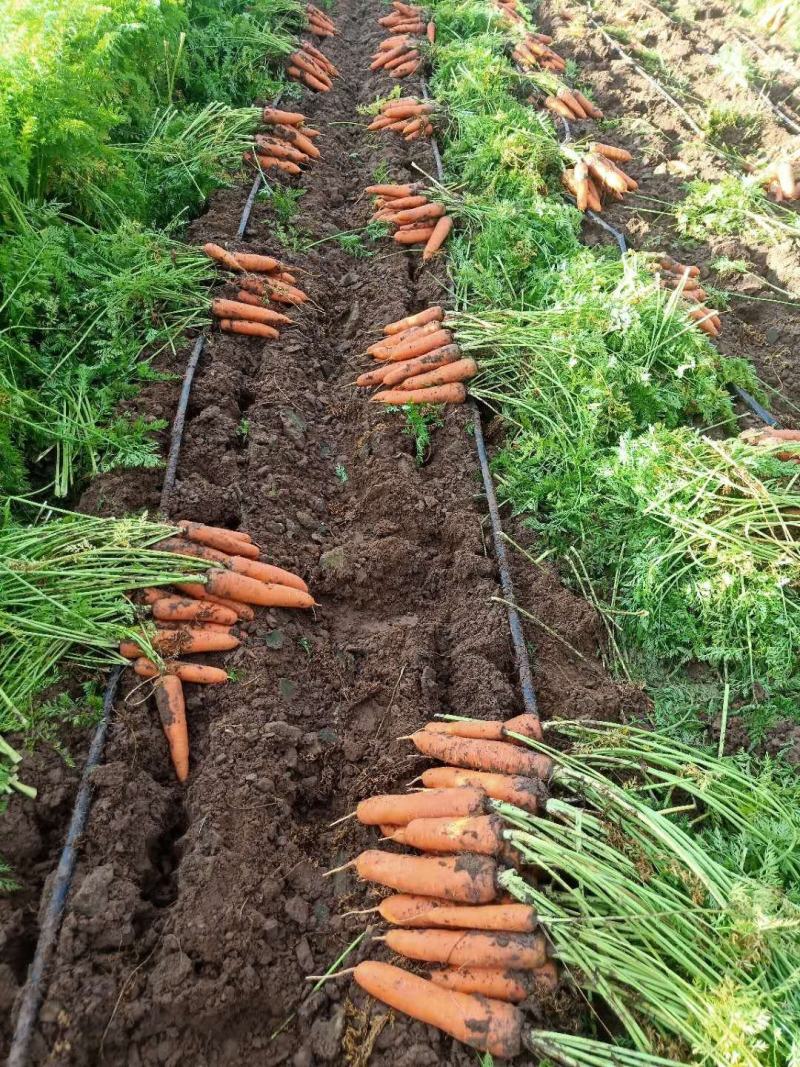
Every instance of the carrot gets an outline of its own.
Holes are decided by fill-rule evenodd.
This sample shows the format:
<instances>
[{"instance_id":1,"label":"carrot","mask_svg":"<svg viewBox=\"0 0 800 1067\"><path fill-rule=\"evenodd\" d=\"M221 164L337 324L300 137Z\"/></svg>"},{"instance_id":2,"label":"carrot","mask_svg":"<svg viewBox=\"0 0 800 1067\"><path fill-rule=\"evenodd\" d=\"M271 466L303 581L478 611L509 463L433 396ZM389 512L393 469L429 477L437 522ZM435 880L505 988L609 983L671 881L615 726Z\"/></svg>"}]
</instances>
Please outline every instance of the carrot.
<instances>
[{"instance_id":1,"label":"carrot","mask_svg":"<svg viewBox=\"0 0 800 1067\"><path fill-rule=\"evenodd\" d=\"M443 205L438 203L429 203L414 208L402 210L395 214L395 220L400 225L404 225L412 223L416 223L440 218L444 213L445 209Z\"/></svg>"},{"instance_id":2,"label":"carrot","mask_svg":"<svg viewBox=\"0 0 800 1067\"><path fill-rule=\"evenodd\" d=\"M223 319L220 322L220 328L225 332L235 333L247 336L253 336L272 339L277 339L279 336L279 332L271 326L258 322L248 321L239 319L235 320Z\"/></svg>"},{"instance_id":3,"label":"carrot","mask_svg":"<svg viewBox=\"0 0 800 1067\"><path fill-rule=\"evenodd\" d=\"M580 120L588 118L588 114L583 108L578 100L575 96L565 85L557 90L557 99L561 100L572 111L576 118Z\"/></svg>"},{"instance_id":4,"label":"carrot","mask_svg":"<svg viewBox=\"0 0 800 1067\"><path fill-rule=\"evenodd\" d=\"M433 321L441 321L444 317L444 310L439 306L433 306L425 310L388 324L383 328L384 334L390 335L402 332L403 330L417 326L421 326Z\"/></svg>"},{"instance_id":5,"label":"carrot","mask_svg":"<svg viewBox=\"0 0 800 1067\"><path fill-rule=\"evenodd\" d=\"M167 661L163 672L150 660L143 657L136 660L133 667L136 674L142 677L149 678L162 677L166 675L174 675L183 682L190 682L200 684L225 684L228 680L228 675L224 670L203 665L173 661Z\"/></svg>"},{"instance_id":6,"label":"carrot","mask_svg":"<svg viewBox=\"0 0 800 1067\"><path fill-rule=\"evenodd\" d=\"M479 740L443 735L423 730L412 734L411 739L416 748L423 754L451 765L462 766L469 769L515 775L523 775L535 778L540 777L544 765L544 757L504 741Z\"/></svg>"},{"instance_id":7,"label":"carrot","mask_svg":"<svg viewBox=\"0 0 800 1067\"><path fill-rule=\"evenodd\" d=\"M395 198L390 201L391 206L390 210L393 212L399 210L421 206L428 202L427 197L422 195Z\"/></svg>"},{"instance_id":8,"label":"carrot","mask_svg":"<svg viewBox=\"0 0 800 1067\"><path fill-rule=\"evenodd\" d=\"M305 73L320 81L329 88L333 85L330 77L323 67L310 56L302 51L296 51L289 56L289 61L296 67Z\"/></svg>"},{"instance_id":9,"label":"carrot","mask_svg":"<svg viewBox=\"0 0 800 1067\"><path fill-rule=\"evenodd\" d=\"M395 68L391 73L391 76L397 78L397 79L405 77L410 74L415 72L419 66L419 59L415 59Z\"/></svg>"},{"instance_id":10,"label":"carrot","mask_svg":"<svg viewBox=\"0 0 800 1067\"><path fill-rule=\"evenodd\" d=\"M435 229L431 226L426 227L411 227L407 229L402 229L396 232L394 236L394 240L399 243L407 245L418 244L427 244Z\"/></svg>"},{"instance_id":11,"label":"carrot","mask_svg":"<svg viewBox=\"0 0 800 1067\"><path fill-rule=\"evenodd\" d=\"M566 104L551 95L547 95L544 100L544 105L547 109L565 119L570 120L574 119L574 116Z\"/></svg>"},{"instance_id":12,"label":"carrot","mask_svg":"<svg viewBox=\"0 0 800 1067\"><path fill-rule=\"evenodd\" d=\"M369 387L380 384L384 380L386 376L393 368L393 364L386 364L385 366L377 368L374 370L361 374L356 380L355 384L360 387Z\"/></svg>"},{"instance_id":13,"label":"carrot","mask_svg":"<svg viewBox=\"0 0 800 1067\"><path fill-rule=\"evenodd\" d=\"M200 629L191 632L187 630L171 629L160 631L153 635L151 643L156 650L165 655L174 656L185 654L226 651L238 647L240 643L239 639L229 633L222 633L210 630ZM129 659L138 659L146 654L136 642L121 642L119 646L120 654Z\"/></svg>"},{"instance_id":14,"label":"carrot","mask_svg":"<svg viewBox=\"0 0 800 1067\"><path fill-rule=\"evenodd\" d=\"M282 265L278 260L268 256L253 253L237 252L235 258L241 269L249 272L264 273L268 273L280 269Z\"/></svg>"},{"instance_id":15,"label":"carrot","mask_svg":"<svg viewBox=\"0 0 800 1067\"><path fill-rule=\"evenodd\" d=\"M623 194L628 191L628 184L625 178L609 160L603 156L588 152L584 158L590 171L606 186Z\"/></svg>"},{"instance_id":16,"label":"carrot","mask_svg":"<svg viewBox=\"0 0 800 1067\"><path fill-rule=\"evenodd\" d=\"M557 970L553 961L549 961L544 965L531 971L478 967L455 967L434 970L430 972L430 980L438 986L457 992L475 994L512 1003L518 1003L536 993L538 989L551 990L557 986Z\"/></svg>"},{"instance_id":17,"label":"carrot","mask_svg":"<svg viewBox=\"0 0 800 1067\"><path fill-rule=\"evenodd\" d=\"M236 301L218 298L212 302L212 314L219 318L237 318L255 322L274 324L286 324L292 321L288 316L263 306L258 308Z\"/></svg>"},{"instance_id":18,"label":"carrot","mask_svg":"<svg viewBox=\"0 0 800 1067\"><path fill-rule=\"evenodd\" d=\"M239 302L248 304L254 307L264 307L263 299L255 295L241 289L237 294L237 299Z\"/></svg>"},{"instance_id":19,"label":"carrot","mask_svg":"<svg viewBox=\"0 0 800 1067\"><path fill-rule=\"evenodd\" d=\"M393 35L383 40L378 46L378 51L391 51L399 44L408 42L408 35L404 34ZM394 104L410 102L415 98L408 97L393 101ZM384 108L390 105L386 104Z\"/></svg>"},{"instance_id":20,"label":"carrot","mask_svg":"<svg viewBox=\"0 0 800 1067\"><path fill-rule=\"evenodd\" d=\"M597 119L603 118L603 111L576 89L571 90L583 108L592 118Z\"/></svg>"},{"instance_id":21,"label":"carrot","mask_svg":"<svg viewBox=\"0 0 800 1067\"><path fill-rule=\"evenodd\" d=\"M256 158L259 164L265 169L271 169L276 168L281 170L294 176L301 173L301 168L295 163L284 159L280 159L275 156L258 154Z\"/></svg>"},{"instance_id":22,"label":"carrot","mask_svg":"<svg viewBox=\"0 0 800 1067\"><path fill-rule=\"evenodd\" d=\"M523 1015L514 1005L442 989L431 982L386 963L366 961L356 965L354 978L358 985L380 1002L417 1020L434 1026L465 1044L499 1058L512 1058L522 1051L522 1035Z\"/></svg>"},{"instance_id":23,"label":"carrot","mask_svg":"<svg viewBox=\"0 0 800 1067\"><path fill-rule=\"evenodd\" d=\"M543 735L540 720L532 714L524 714L505 721L470 719L447 721L433 721L426 724L424 729L430 732L477 739L498 741L508 739L507 734L514 733L541 740Z\"/></svg>"},{"instance_id":24,"label":"carrot","mask_svg":"<svg viewBox=\"0 0 800 1067\"><path fill-rule=\"evenodd\" d=\"M613 161L618 162L631 162L633 158L631 153L624 149L604 144L600 142L594 141L589 144L590 151L600 154Z\"/></svg>"},{"instance_id":25,"label":"carrot","mask_svg":"<svg viewBox=\"0 0 800 1067\"><path fill-rule=\"evenodd\" d=\"M289 65L287 68L288 75L295 80L300 81L308 87L318 92L329 92L330 86L314 75L309 73L295 65Z\"/></svg>"},{"instance_id":26,"label":"carrot","mask_svg":"<svg viewBox=\"0 0 800 1067\"><path fill-rule=\"evenodd\" d=\"M178 520L177 525L187 539L195 543L203 544L229 554L235 554L257 558L259 554L259 547L253 544L250 535L240 531L233 531L187 520Z\"/></svg>"},{"instance_id":27,"label":"carrot","mask_svg":"<svg viewBox=\"0 0 800 1067\"><path fill-rule=\"evenodd\" d=\"M408 184L404 185L374 185L366 188L366 193L371 195L389 197L405 197L414 194L418 188L418 184Z\"/></svg>"},{"instance_id":28,"label":"carrot","mask_svg":"<svg viewBox=\"0 0 800 1067\"><path fill-rule=\"evenodd\" d=\"M439 219L430 238L429 239L423 252L423 262L429 261L438 250L447 238L453 226L453 219L446 215Z\"/></svg>"},{"instance_id":29,"label":"carrot","mask_svg":"<svg viewBox=\"0 0 800 1067\"><path fill-rule=\"evenodd\" d=\"M406 118L414 118L432 111L432 105L424 102L415 102L413 103L391 105L385 108L383 113L388 117L395 119Z\"/></svg>"},{"instance_id":30,"label":"carrot","mask_svg":"<svg viewBox=\"0 0 800 1067\"><path fill-rule=\"evenodd\" d=\"M394 390L384 390L373 395L371 401L390 405L419 404L436 404L445 403L460 404L466 402L466 390L463 383L454 383L446 385L424 389L402 391L398 389Z\"/></svg>"},{"instance_id":31,"label":"carrot","mask_svg":"<svg viewBox=\"0 0 800 1067\"><path fill-rule=\"evenodd\" d=\"M426 354L453 342L453 336L448 330L441 328L428 332L424 332L424 326L418 334L411 335L400 343L394 344L388 342L373 350L373 354L376 359L383 361L398 362Z\"/></svg>"},{"instance_id":32,"label":"carrot","mask_svg":"<svg viewBox=\"0 0 800 1067\"><path fill-rule=\"evenodd\" d=\"M386 356L400 345L410 343L412 339L419 339L439 331L441 327L438 322L433 321L420 326L415 326L396 334L381 338L368 347L365 351L369 354L378 357L382 355Z\"/></svg>"},{"instance_id":33,"label":"carrot","mask_svg":"<svg viewBox=\"0 0 800 1067\"><path fill-rule=\"evenodd\" d=\"M270 299L276 302L291 304L295 305L304 303L309 299L307 294L301 290L290 285L273 281L267 278L267 287L269 291Z\"/></svg>"},{"instance_id":34,"label":"carrot","mask_svg":"<svg viewBox=\"0 0 800 1067\"><path fill-rule=\"evenodd\" d=\"M277 126L274 131L307 155L315 159L320 158L320 150L314 145L312 140L307 137L299 130L293 127L287 127Z\"/></svg>"},{"instance_id":35,"label":"carrot","mask_svg":"<svg viewBox=\"0 0 800 1067\"><path fill-rule=\"evenodd\" d=\"M398 385L398 389L402 391L409 391L432 387L443 386L451 383L462 382L474 376L478 370L477 364L470 358L464 358L447 364L441 367L405 380Z\"/></svg>"},{"instance_id":36,"label":"carrot","mask_svg":"<svg viewBox=\"0 0 800 1067\"><path fill-rule=\"evenodd\" d=\"M268 156L280 159L287 159L298 164L304 164L308 162L310 158L304 153L282 142L272 138L268 138L261 135L257 135L255 140L257 146L265 150L268 154Z\"/></svg>"},{"instance_id":37,"label":"carrot","mask_svg":"<svg viewBox=\"0 0 800 1067\"><path fill-rule=\"evenodd\" d=\"M389 63L405 54L409 47L407 38L403 37L398 45L388 50L381 51L371 63L369 69L374 72L384 67Z\"/></svg>"},{"instance_id":38,"label":"carrot","mask_svg":"<svg viewBox=\"0 0 800 1067\"><path fill-rule=\"evenodd\" d=\"M158 679L154 689L155 700L161 722L170 750L170 754L177 778L181 782L187 781L189 770L189 747L184 695L181 680L173 675L166 675Z\"/></svg>"},{"instance_id":39,"label":"carrot","mask_svg":"<svg viewBox=\"0 0 800 1067\"><path fill-rule=\"evenodd\" d=\"M265 583L287 586L308 594L308 587L304 580L297 575L282 568L272 565L263 563L239 556L232 556L227 565L235 572Z\"/></svg>"},{"instance_id":40,"label":"carrot","mask_svg":"<svg viewBox=\"0 0 800 1067\"><path fill-rule=\"evenodd\" d=\"M387 368L382 380L384 386L391 387L401 382L416 380L417 376L459 360L461 355L459 347L455 344L450 344L439 348L425 355L397 363L393 363ZM378 384L378 382L371 382L367 384Z\"/></svg>"},{"instance_id":41,"label":"carrot","mask_svg":"<svg viewBox=\"0 0 800 1067\"><path fill-rule=\"evenodd\" d=\"M266 124L302 125L306 120L303 114L266 107L262 112L262 121Z\"/></svg>"},{"instance_id":42,"label":"carrot","mask_svg":"<svg viewBox=\"0 0 800 1067\"><path fill-rule=\"evenodd\" d=\"M208 592L205 585L198 583L176 583L176 588L191 598L210 602L234 611L240 619L251 622L254 618L253 610L249 605L229 599L214 596Z\"/></svg>"},{"instance_id":43,"label":"carrot","mask_svg":"<svg viewBox=\"0 0 800 1067\"><path fill-rule=\"evenodd\" d=\"M583 213L587 210L589 203L589 190L588 186L589 176L589 171L584 159L579 159L576 163L574 169L574 178L576 201L576 205L579 211Z\"/></svg>"},{"instance_id":44,"label":"carrot","mask_svg":"<svg viewBox=\"0 0 800 1067\"><path fill-rule=\"evenodd\" d=\"M412 60L416 60L419 56L419 51L407 48L402 54L394 57L384 64L384 70L390 72L401 68L409 64Z\"/></svg>"},{"instance_id":45,"label":"carrot","mask_svg":"<svg viewBox=\"0 0 800 1067\"><path fill-rule=\"evenodd\" d=\"M217 623L227 625L232 625L238 620L235 611L217 605L178 596L166 596L156 600L152 606L152 614L156 619L168 622L191 621L201 623Z\"/></svg>"},{"instance_id":46,"label":"carrot","mask_svg":"<svg viewBox=\"0 0 800 1067\"><path fill-rule=\"evenodd\" d=\"M435 43L436 29L435 24L433 20L428 22L426 29L426 35L427 39L431 44Z\"/></svg>"},{"instance_id":47,"label":"carrot","mask_svg":"<svg viewBox=\"0 0 800 1067\"><path fill-rule=\"evenodd\" d=\"M588 200L588 206L590 210L597 212L602 212L602 203L598 189L592 177L589 177L587 182Z\"/></svg>"},{"instance_id":48,"label":"carrot","mask_svg":"<svg viewBox=\"0 0 800 1067\"><path fill-rule=\"evenodd\" d=\"M378 850L367 850L356 857L355 866L359 878L386 886L403 893L438 897L454 903L483 904L494 902L497 894L495 882L497 871L495 861L488 857L472 855L457 857L421 857L395 854Z\"/></svg>"},{"instance_id":49,"label":"carrot","mask_svg":"<svg viewBox=\"0 0 800 1067\"><path fill-rule=\"evenodd\" d=\"M238 271L244 269L240 264L235 256L228 252L220 246L210 242L204 244L203 249L209 257L214 259L226 266L231 270Z\"/></svg>"},{"instance_id":50,"label":"carrot","mask_svg":"<svg viewBox=\"0 0 800 1067\"><path fill-rule=\"evenodd\" d=\"M252 578L225 570L207 571L207 588L214 595L258 605L274 607L311 608L315 603L310 594L296 588L275 583L265 583Z\"/></svg>"},{"instance_id":51,"label":"carrot","mask_svg":"<svg viewBox=\"0 0 800 1067\"><path fill-rule=\"evenodd\" d=\"M795 181L791 162L787 161L781 161L774 167L774 174L784 198L791 200L794 198Z\"/></svg>"},{"instance_id":52,"label":"carrot","mask_svg":"<svg viewBox=\"0 0 800 1067\"><path fill-rule=\"evenodd\" d=\"M479 966L531 970L543 966L547 960L546 943L542 935L430 929L419 930L409 929L390 929L383 938L390 949L408 958L427 962L444 963L455 966Z\"/></svg>"},{"instance_id":53,"label":"carrot","mask_svg":"<svg viewBox=\"0 0 800 1067\"><path fill-rule=\"evenodd\" d=\"M535 910L531 906L520 904L495 904L477 906L455 905L425 897L402 894L396 894L383 899L377 907L384 920L396 926L432 928L473 929L498 932L527 933L535 931L538 922Z\"/></svg>"},{"instance_id":54,"label":"carrot","mask_svg":"<svg viewBox=\"0 0 800 1067\"><path fill-rule=\"evenodd\" d=\"M392 794L378 795L360 802L356 809L356 817L363 825L377 825L388 823L398 826L405 825L416 819L426 819L447 816L467 816L482 812L485 795L479 789L457 789L427 790L415 793L396 795Z\"/></svg>"},{"instance_id":55,"label":"carrot","mask_svg":"<svg viewBox=\"0 0 800 1067\"><path fill-rule=\"evenodd\" d=\"M502 834L504 827L503 821L495 815L475 815L458 818L416 818L398 829L394 837L397 842L424 852L443 853L469 853L500 857L506 849Z\"/></svg>"},{"instance_id":56,"label":"carrot","mask_svg":"<svg viewBox=\"0 0 800 1067\"><path fill-rule=\"evenodd\" d=\"M184 623L160 620L155 622L156 628L161 632L172 630L188 633L199 630L203 631L230 634L232 630L232 625L226 624L225 625L211 622L191 621Z\"/></svg>"},{"instance_id":57,"label":"carrot","mask_svg":"<svg viewBox=\"0 0 800 1067\"><path fill-rule=\"evenodd\" d=\"M339 71L325 54L320 50L311 42L305 40L301 41L303 49L321 64L328 72L334 76L339 76Z\"/></svg>"}]
</instances>

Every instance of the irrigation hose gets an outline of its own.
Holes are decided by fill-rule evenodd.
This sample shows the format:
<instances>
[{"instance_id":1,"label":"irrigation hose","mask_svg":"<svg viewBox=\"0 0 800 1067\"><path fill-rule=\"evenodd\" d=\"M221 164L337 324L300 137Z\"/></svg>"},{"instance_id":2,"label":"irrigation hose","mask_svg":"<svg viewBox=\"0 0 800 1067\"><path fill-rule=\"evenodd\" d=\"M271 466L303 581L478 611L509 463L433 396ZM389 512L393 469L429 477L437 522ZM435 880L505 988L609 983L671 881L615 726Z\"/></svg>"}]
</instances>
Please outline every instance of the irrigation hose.
<instances>
[{"instance_id":1,"label":"irrigation hose","mask_svg":"<svg viewBox=\"0 0 800 1067\"><path fill-rule=\"evenodd\" d=\"M171 430L169 451L160 500L160 509L165 516L169 511L169 499L174 487L190 393L198 363L205 346L205 334L201 334L197 339L186 366L180 395Z\"/></svg>"}]
</instances>

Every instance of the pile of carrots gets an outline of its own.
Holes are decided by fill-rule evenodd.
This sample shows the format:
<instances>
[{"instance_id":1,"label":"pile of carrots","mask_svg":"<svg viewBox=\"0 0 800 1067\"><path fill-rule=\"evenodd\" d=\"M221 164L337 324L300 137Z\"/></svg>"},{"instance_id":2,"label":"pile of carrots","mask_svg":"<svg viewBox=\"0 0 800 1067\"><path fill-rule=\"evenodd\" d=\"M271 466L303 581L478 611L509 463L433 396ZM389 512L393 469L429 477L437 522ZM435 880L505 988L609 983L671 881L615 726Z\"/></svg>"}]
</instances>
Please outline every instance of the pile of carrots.
<instances>
[{"instance_id":1,"label":"pile of carrots","mask_svg":"<svg viewBox=\"0 0 800 1067\"><path fill-rule=\"evenodd\" d=\"M422 101L412 96L386 101L381 107L379 113L368 126L369 131L387 130L400 132L406 141L413 141L422 138L429 138L433 133L433 127L430 118L435 109L435 103Z\"/></svg>"},{"instance_id":2,"label":"pile of carrots","mask_svg":"<svg viewBox=\"0 0 800 1067\"><path fill-rule=\"evenodd\" d=\"M783 160L777 162L761 175L761 180L768 193L776 202L791 201L800 199L800 180L796 180L796 166L792 161Z\"/></svg>"},{"instance_id":3,"label":"pile of carrots","mask_svg":"<svg viewBox=\"0 0 800 1067\"><path fill-rule=\"evenodd\" d=\"M544 98L543 106L555 114L569 121L603 118L603 112L579 91L575 89L570 90L567 86L563 86L557 90L556 95L549 95Z\"/></svg>"},{"instance_id":4,"label":"pile of carrots","mask_svg":"<svg viewBox=\"0 0 800 1067\"><path fill-rule=\"evenodd\" d=\"M401 79L415 72L419 68L421 61L421 53L412 38L425 36L430 43L435 42L435 23L429 20L421 7L404 3L400 0L392 0L393 12L378 19L380 25L392 31L392 36L383 41L372 58L370 71L384 70L394 78Z\"/></svg>"},{"instance_id":5,"label":"pile of carrots","mask_svg":"<svg viewBox=\"0 0 800 1067\"><path fill-rule=\"evenodd\" d=\"M431 722L409 738L420 753L446 764L422 772L422 790L411 794L375 796L359 804L355 813L361 824L379 827L383 837L421 852L422 857L369 848L350 863L361 879L395 891L374 908L392 928L382 939L395 954L433 967L424 979L394 966L373 961L362 962L352 972L357 983L380 1002L438 1028L470 1046L501 1058L511 1058L522 1049L523 1015L516 1005L531 995L555 988L559 977L533 908L505 897L496 882L502 866L514 866L518 858L505 841L503 820L493 813L492 801L502 801L536 814L542 781L552 772L549 758L536 754L513 736L541 737L540 721L533 715L520 715L504 723L479 720Z\"/></svg>"},{"instance_id":6,"label":"pile of carrots","mask_svg":"<svg viewBox=\"0 0 800 1067\"><path fill-rule=\"evenodd\" d=\"M399 185L376 185L367 187L366 192L375 197L373 220L383 222L395 228L394 239L397 243L408 246L424 244L422 262L428 262L440 249L449 235L453 225L453 219L446 214L443 204L433 202L422 192L420 183Z\"/></svg>"},{"instance_id":7,"label":"pile of carrots","mask_svg":"<svg viewBox=\"0 0 800 1067\"><path fill-rule=\"evenodd\" d=\"M383 366L360 375L355 384L361 387L383 386L372 398L373 402L396 405L410 404L463 403L466 399L465 382L477 373L478 367L472 358L464 358L450 331L443 326L444 312L440 306L435 306L384 326L384 337L365 351Z\"/></svg>"},{"instance_id":8,"label":"pile of carrots","mask_svg":"<svg viewBox=\"0 0 800 1067\"><path fill-rule=\"evenodd\" d=\"M562 171L562 184L574 196L579 211L584 212L588 209L598 212L602 211L604 196L621 201L627 192L638 189L638 183L620 168L617 164L630 162L633 156L626 150L595 141L590 143L587 151L574 159L574 166Z\"/></svg>"},{"instance_id":9,"label":"pile of carrots","mask_svg":"<svg viewBox=\"0 0 800 1067\"><path fill-rule=\"evenodd\" d=\"M262 114L262 122L268 129L268 133L255 135L254 151L245 154L246 161L257 163L263 170L278 169L291 175L301 174L301 166L320 157L320 151L313 142L320 135L319 131L307 126L305 116L298 112L283 111L273 108L265 108Z\"/></svg>"},{"instance_id":10,"label":"pile of carrots","mask_svg":"<svg viewBox=\"0 0 800 1067\"><path fill-rule=\"evenodd\" d=\"M312 4L306 4L306 10L308 21L308 26L311 32L318 37L323 38L335 35L337 31L334 24L328 15Z\"/></svg>"},{"instance_id":11,"label":"pile of carrots","mask_svg":"<svg viewBox=\"0 0 800 1067\"><path fill-rule=\"evenodd\" d=\"M298 305L308 301L307 294L295 286L296 278L281 262L267 255L241 252L230 252L218 245L210 242L203 246L207 255L236 274L236 284L240 287L235 300L216 298L212 304L212 313L220 322L220 328L227 332L276 340L281 335L277 326L291 324L292 320L286 315L266 306L270 301L281 304Z\"/></svg>"},{"instance_id":12,"label":"pile of carrots","mask_svg":"<svg viewBox=\"0 0 800 1067\"><path fill-rule=\"evenodd\" d=\"M696 266L683 264L665 255L657 258L653 264L658 273L659 286L664 289L678 291L682 298L693 305L688 312L689 318L704 332L714 339L721 332L721 320L718 312L705 306L704 301L708 298L705 291L699 284L700 269Z\"/></svg>"},{"instance_id":13,"label":"pile of carrots","mask_svg":"<svg viewBox=\"0 0 800 1067\"><path fill-rule=\"evenodd\" d=\"M182 782L188 777L189 763L188 733L182 683L223 684L228 680L227 673L220 668L178 661L178 656L231 650L239 646L242 640L232 630L237 623L254 619L253 605L293 608L311 608L315 602L302 578L288 571L259 561L260 550L249 534L182 520L178 522L178 533L154 546L159 550L206 559L213 565L205 575L207 581L178 584L179 595L164 587L144 589L144 603L149 605L157 632L149 637L151 645L165 660L163 669L146 656L144 649L134 642L122 642L119 648L121 655L134 661L133 670L142 678L155 680L155 698L177 778Z\"/></svg>"},{"instance_id":14,"label":"pile of carrots","mask_svg":"<svg viewBox=\"0 0 800 1067\"><path fill-rule=\"evenodd\" d=\"M301 41L301 47L289 56L287 63L287 72L290 78L299 82L316 92L328 92L332 87L332 78L338 75L338 70L316 46L307 41Z\"/></svg>"},{"instance_id":15,"label":"pile of carrots","mask_svg":"<svg viewBox=\"0 0 800 1067\"><path fill-rule=\"evenodd\" d=\"M561 56L548 46L553 40L547 35L529 31L516 44L512 52L512 56L520 67L525 71L538 68L562 74L566 68L566 63Z\"/></svg>"}]
</instances>

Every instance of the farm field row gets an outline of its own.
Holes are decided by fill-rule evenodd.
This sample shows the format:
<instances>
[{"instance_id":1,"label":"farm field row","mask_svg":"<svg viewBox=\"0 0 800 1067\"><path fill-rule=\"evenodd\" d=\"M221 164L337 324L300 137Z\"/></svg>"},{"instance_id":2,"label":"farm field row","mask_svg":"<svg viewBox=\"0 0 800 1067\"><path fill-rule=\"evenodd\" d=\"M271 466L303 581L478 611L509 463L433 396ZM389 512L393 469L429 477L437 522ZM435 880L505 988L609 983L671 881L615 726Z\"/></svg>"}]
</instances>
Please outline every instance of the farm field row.
<instances>
[{"instance_id":1,"label":"farm field row","mask_svg":"<svg viewBox=\"0 0 800 1067\"><path fill-rule=\"evenodd\" d=\"M376 884L402 887L359 860L360 880L347 866L361 849L444 851L430 830L382 826L380 835L349 818L370 794L397 793L444 754L428 738L447 728L503 738L501 751L467 757L457 745L445 761L490 772L525 766L537 781L538 814L493 807L493 791L479 808L504 843L495 875L504 892L535 907L542 927L526 937L558 965L559 985L536 987L522 1014L489 1005L489 1029L508 1018L540 1062L789 1064L797 966L797 608L792 441L774 442L742 400L753 395L794 425L792 340L798 277L795 205L775 202L759 175L797 142L771 109L740 136L759 78L738 85L733 113L711 121L697 100L725 110L732 62L723 20L709 31L715 63L675 12L646 5L659 33L669 34L657 76L639 69L649 42L641 4L606 11L544 4L532 16L517 4L439 0L402 45L399 81L375 66L394 27L372 0L340 0L336 34L319 43L332 62L330 92L288 89L281 105L304 112L320 153L297 173L268 173L241 235L248 182L233 162L251 145L261 112L244 108L227 177L168 257L174 271L185 260L198 281L192 318L152 339L146 384L124 404L134 423L168 425L188 352L178 336L216 316L249 314L258 285L273 294L270 306L289 313L269 340L211 326L194 380L176 479L167 497L158 466L136 467L136 456L100 465L77 507L97 516L166 512L167 525L139 532L152 546L179 517L249 534L270 561L311 589L314 611L288 612L277 600L235 626L237 648L201 658L228 672L227 686L186 686L189 781L178 785L145 682L124 674L36 1036L32 1062L474 1063L474 1054L444 1034L463 1034L428 989L397 1001L380 978L355 978L381 1000L419 1022L353 992L346 974L311 991L306 978L368 960L392 961L418 973L439 935L380 942ZM37 908L56 859L76 776L46 744L22 762L25 780L40 789L40 800L15 799L0 823L0 843L22 887L1 901L9 964L1 975L7 1022L36 944ZM523 708L473 447L474 418L483 418L492 453L545 731L515 719ZM415 381L459 401L462 377L481 406L370 404L353 381L366 373L412 386L385 326L428 308L443 307L396 350L434 369ZM279 289L231 262L230 253L274 256L307 299L274 304ZM580 202L587 165L603 209L583 219L562 190L564 167ZM561 122L565 85L605 116ZM614 199L604 144L634 178ZM176 579L162 557L129 588ZM691 93L665 69L672 48L690 74ZM500 1056L510 1045L467 1034L467 1044ZM284 159L269 123L257 144ZM64 737L81 762L85 724ZM410 105L396 130L374 117ZM636 249L622 257L604 221ZM196 204L220 183L219 157ZM510 745L499 724L510 719L523 747ZM672 274L664 256L701 268ZM419 255L436 231L443 250ZM550 874L542 885L526 876L532 866Z\"/></svg>"}]
</instances>

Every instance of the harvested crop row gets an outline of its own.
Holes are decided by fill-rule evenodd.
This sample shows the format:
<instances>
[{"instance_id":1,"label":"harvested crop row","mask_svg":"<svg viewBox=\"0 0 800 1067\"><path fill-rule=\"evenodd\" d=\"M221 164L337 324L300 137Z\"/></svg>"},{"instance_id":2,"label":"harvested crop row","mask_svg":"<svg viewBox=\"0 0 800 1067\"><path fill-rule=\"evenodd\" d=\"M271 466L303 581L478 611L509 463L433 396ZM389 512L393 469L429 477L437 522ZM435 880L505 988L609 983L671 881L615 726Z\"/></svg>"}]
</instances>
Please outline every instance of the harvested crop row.
<instances>
[{"instance_id":1,"label":"harvested crop row","mask_svg":"<svg viewBox=\"0 0 800 1067\"><path fill-rule=\"evenodd\" d=\"M373 221L381 222L395 228L394 241L404 246L423 245L422 261L427 262L441 250L453 227L453 218L446 214L444 205L430 200L422 190L423 186L418 183L399 185L374 185L367 187L366 192L374 197L374 208Z\"/></svg>"},{"instance_id":2,"label":"harvested crop row","mask_svg":"<svg viewBox=\"0 0 800 1067\"><path fill-rule=\"evenodd\" d=\"M397 132L408 142L423 138L427 139L433 135L434 127L431 120L436 110L435 104L429 101L422 101L414 96L399 98L392 98L381 104L377 115L367 127L370 131L378 131ZM425 203L422 198L417 203Z\"/></svg>"}]
</instances>

